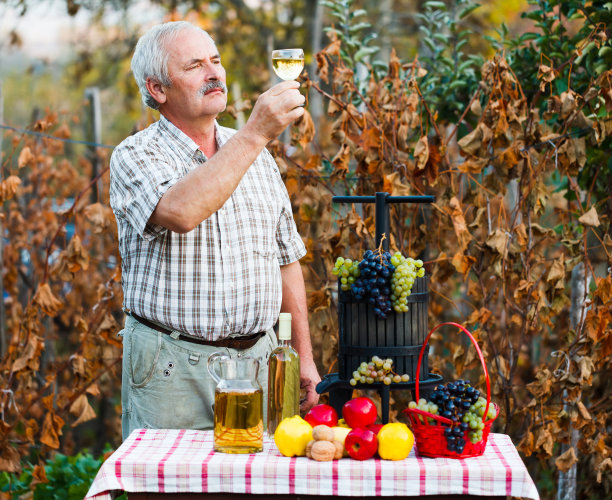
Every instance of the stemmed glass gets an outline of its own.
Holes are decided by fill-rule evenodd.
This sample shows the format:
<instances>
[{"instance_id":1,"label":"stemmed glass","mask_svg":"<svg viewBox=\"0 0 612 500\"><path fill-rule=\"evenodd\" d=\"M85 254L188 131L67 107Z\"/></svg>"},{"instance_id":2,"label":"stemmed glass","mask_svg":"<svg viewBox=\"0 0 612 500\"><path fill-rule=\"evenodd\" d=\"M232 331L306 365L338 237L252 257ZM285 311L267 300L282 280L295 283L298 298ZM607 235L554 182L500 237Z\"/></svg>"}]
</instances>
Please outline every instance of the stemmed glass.
<instances>
[{"instance_id":1,"label":"stemmed glass","mask_svg":"<svg viewBox=\"0 0 612 500\"><path fill-rule=\"evenodd\" d=\"M272 51L272 63L275 73L283 80L295 80L301 73L304 67L304 53L302 49L281 49Z\"/></svg>"}]
</instances>

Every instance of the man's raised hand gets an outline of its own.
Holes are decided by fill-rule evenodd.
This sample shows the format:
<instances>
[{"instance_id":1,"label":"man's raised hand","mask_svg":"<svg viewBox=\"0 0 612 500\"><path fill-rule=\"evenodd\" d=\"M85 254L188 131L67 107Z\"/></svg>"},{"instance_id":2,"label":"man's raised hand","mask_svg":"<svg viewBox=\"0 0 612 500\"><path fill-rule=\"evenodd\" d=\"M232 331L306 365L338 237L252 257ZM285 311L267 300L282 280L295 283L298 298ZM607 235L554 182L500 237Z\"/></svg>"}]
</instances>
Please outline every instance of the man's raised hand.
<instances>
[{"instance_id":1,"label":"man's raised hand","mask_svg":"<svg viewBox=\"0 0 612 500\"><path fill-rule=\"evenodd\" d=\"M245 127L269 141L274 139L280 135L286 127L302 116L304 112L305 97L299 91L300 84L295 81L285 81L274 86L260 96L257 100L250 117Z\"/></svg>"}]
</instances>

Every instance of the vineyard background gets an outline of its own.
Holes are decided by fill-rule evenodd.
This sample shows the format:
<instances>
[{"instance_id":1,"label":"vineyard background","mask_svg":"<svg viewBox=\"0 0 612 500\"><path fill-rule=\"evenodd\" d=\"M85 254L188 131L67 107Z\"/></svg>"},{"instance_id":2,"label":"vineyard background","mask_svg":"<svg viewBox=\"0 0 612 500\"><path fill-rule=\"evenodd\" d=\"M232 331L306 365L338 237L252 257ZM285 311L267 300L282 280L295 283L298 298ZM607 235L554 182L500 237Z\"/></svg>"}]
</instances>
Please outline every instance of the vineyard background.
<instances>
[{"instance_id":1,"label":"vineyard background","mask_svg":"<svg viewBox=\"0 0 612 500\"><path fill-rule=\"evenodd\" d=\"M394 195L434 194L437 202L430 207L392 207L391 247L424 260L431 278L429 326L452 320L470 327L482 347L493 380L493 398L502 408L493 430L511 435L544 498L553 498L577 470L577 495L583 498L611 495L610 388L612 297L610 216L612 212L612 84L609 3L573 1L515 2L505 16L523 10L512 31L500 24L495 2L481 9L469 0L416 2L320 1L302 2L210 2L194 9L157 2L168 20L187 18L213 33L231 78L230 107L220 120L227 126L240 126L257 96L272 81L267 55L272 46L304 46L311 66L302 84L309 97L307 118L269 147L277 159L293 203L295 219L309 252L301 261L306 278L314 352L321 374L335 371L337 349L336 282L330 271L337 256L356 258L374 245L373 210L331 204L332 195L387 193ZM142 107L129 71L129 58L142 27L110 28L97 20L98 44L88 40L63 73L61 84L50 86L50 75L24 74L3 83L1 215L4 302L0 304L0 470L13 474L33 465L32 484L48 481L44 466L58 451L71 456L86 448L97 454L120 443L120 340L116 335L123 320L116 224L108 203L108 162L112 145L157 118ZM431 366L448 378L467 377L484 384L472 349L453 331L435 335ZM36 102L37 78L55 106L29 106L22 89ZM399 419L410 395L394 395L392 417ZM76 104L66 107L57 89L72 89Z\"/></svg>"}]
</instances>

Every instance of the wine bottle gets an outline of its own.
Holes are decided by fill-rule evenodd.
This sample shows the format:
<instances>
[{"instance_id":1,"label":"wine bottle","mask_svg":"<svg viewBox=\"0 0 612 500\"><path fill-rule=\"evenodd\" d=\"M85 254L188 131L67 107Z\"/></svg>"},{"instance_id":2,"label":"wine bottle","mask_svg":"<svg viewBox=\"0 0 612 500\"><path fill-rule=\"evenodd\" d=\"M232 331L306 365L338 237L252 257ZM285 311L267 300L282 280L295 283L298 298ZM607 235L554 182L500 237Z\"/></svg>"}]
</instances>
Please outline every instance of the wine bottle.
<instances>
[{"instance_id":1,"label":"wine bottle","mask_svg":"<svg viewBox=\"0 0 612 500\"><path fill-rule=\"evenodd\" d=\"M267 429L269 435L273 435L278 425L283 419L299 414L300 384L300 361L298 353L291 346L291 313L280 313L278 334L279 338L279 346L270 353L268 364L268 396Z\"/></svg>"}]
</instances>

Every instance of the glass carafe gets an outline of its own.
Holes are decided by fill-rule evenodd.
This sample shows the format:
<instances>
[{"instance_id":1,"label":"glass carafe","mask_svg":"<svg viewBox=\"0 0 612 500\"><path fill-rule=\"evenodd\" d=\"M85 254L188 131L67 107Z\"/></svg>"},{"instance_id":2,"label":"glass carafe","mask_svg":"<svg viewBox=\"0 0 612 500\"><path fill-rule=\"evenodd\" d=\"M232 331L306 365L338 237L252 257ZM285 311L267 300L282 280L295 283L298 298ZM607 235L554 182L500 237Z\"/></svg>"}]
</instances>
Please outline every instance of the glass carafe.
<instances>
[{"instance_id":1,"label":"glass carafe","mask_svg":"<svg viewBox=\"0 0 612 500\"><path fill-rule=\"evenodd\" d=\"M257 379L260 361L254 358L238 356L232 357L219 351L210 355L208 359L208 371L217 384L215 392L214 413L214 451L229 453L251 453L263 451L263 390Z\"/></svg>"}]
</instances>

